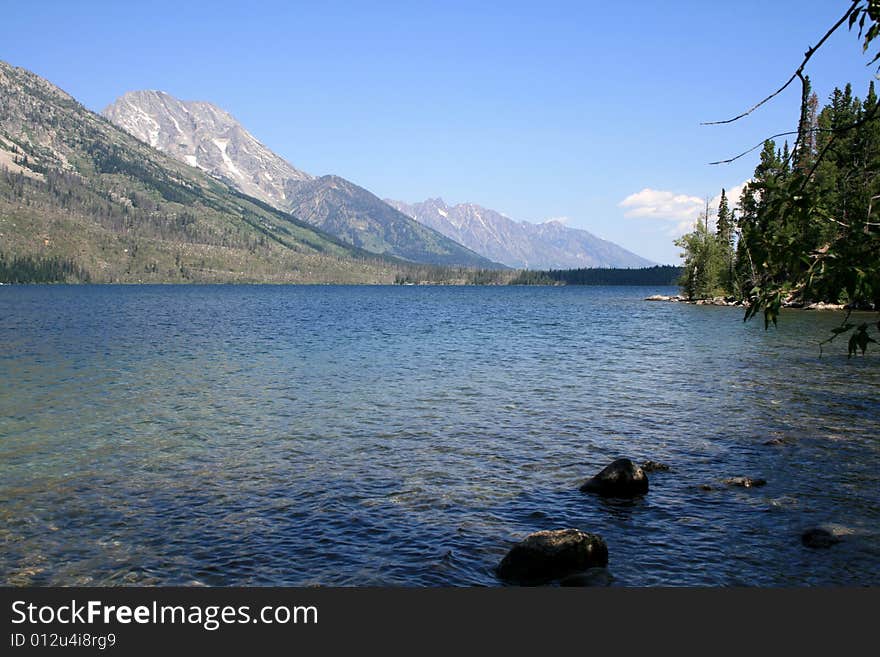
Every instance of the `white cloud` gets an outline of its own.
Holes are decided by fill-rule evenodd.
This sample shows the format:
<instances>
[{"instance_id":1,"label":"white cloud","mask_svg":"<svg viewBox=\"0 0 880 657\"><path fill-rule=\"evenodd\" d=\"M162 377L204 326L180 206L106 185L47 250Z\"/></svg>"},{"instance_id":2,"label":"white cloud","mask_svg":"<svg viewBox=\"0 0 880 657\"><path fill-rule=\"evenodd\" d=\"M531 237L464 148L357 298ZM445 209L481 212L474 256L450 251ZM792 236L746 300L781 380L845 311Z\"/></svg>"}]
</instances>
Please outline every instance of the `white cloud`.
<instances>
[{"instance_id":1,"label":"white cloud","mask_svg":"<svg viewBox=\"0 0 880 657\"><path fill-rule=\"evenodd\" d=\"M668 228L666 232L670 237L677 238L687 233L694 232L697 221L699 217L695 217L690 219L679 221L675 225Z\"/></svg>"},{"instance_id":2,"label":"white cloud","mask_svg":"<svg viewBox=\"0 0 880 657\"><path fill-rule=\"evenodd\" d=\"M699 197L648 188L644 188L639 192L630 195L620 202L619 206L625 208L624 216L630 218L654 218L666 221L679 221L687 219L691 220L704 208L705 201Z\"/></svg>"},{"instance_id":3,"label":"white cloud","mask_svg":"<svg viewBox=\"0 0 880 657\"><path fill-rule=\"evenodd\" d=\"M695 222L706 209L706 199L696 196L649 188L645 188L640 191L630 195L618 204L624 211L624 217L656 219L667 224L667 233L673 237L677 237L693 229ZM735 207L745 186L750 181L746 180L726 191L730 209ZM720 193L709 201L710 224L716 214L720 200Z\"/></svg>"}]
</instances>

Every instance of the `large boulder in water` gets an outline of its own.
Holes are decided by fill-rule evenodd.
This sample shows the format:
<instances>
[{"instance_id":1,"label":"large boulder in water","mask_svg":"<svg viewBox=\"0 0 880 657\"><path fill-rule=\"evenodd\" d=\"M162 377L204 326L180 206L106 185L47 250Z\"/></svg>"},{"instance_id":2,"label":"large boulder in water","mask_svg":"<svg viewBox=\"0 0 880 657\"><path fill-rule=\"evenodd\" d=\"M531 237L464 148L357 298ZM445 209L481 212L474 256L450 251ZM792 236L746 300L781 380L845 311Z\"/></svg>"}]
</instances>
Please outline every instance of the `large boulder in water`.
<instances>
[{"instance_id":1,"label":"large boulder in water","mask_svg":"<svg viewBox=\"0 0 880 657\"><path fill-rule=\"evenodd\" d=\"M830 530L823 527L818 527L809 529L802 534L801 539L804 546L811 548L828 548L842 541L835 533Z\"/></svg>"},{"instance_id":2,"label":"large boulder in water","mask_svg":"<svg viewBox=\"0 0 880 657\"><path fill-rule=\"evenodd\" d=\"M559 585L562 587L606 587L610 586L614 579L610 572L606 568L600 567L595 567L583 572L569 575L560 580Z\"/></svg>"},{"instance_id":3,"label":"large boulder in water","mask_svg":"<svg viewBox=\"0 0 880 657\"><path fill-rule=\"evenodd\" d=\"M540 531L529 535L509 551L498 567L496 572L501 579L518 583L541 583L593 568L607 566L608 554L606 543L600 536L574 529Z\"/></svg>"},{"instance_id":4,"label":"large boulder in water","mask_svg":"<svg viewBox=\"0 0 880 657\"><path fill-rule=\"evenodd\" d=\"M580 487L580 491L595 493L605 497L630 498L646 494L648 490L648 479L643 469L635 464L630 459L622 458L616 460L606 467L596 475L588 480Z\"/></svg>"}]
</instances>

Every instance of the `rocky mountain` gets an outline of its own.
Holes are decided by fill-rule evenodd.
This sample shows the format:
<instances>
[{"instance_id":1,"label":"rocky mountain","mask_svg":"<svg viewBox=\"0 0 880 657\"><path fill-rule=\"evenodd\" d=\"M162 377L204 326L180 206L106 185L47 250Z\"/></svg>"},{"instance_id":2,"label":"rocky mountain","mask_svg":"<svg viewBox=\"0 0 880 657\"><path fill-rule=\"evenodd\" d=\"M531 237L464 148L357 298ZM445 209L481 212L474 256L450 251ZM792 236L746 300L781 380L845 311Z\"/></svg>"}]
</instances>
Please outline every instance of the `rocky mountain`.
<instances>
[{"instance_id":1,"label":"rocky mountain","mask_svg":"<svg viewBox=\"0 0 880 657\"><path fill-rule=\"evenodd\" d=\"M496 263L462 247L455 241L403 214L368 191L338 176L323 176L293 187L288 203L293 215L310 224L314 225L346 242L375 253L391 253L406 260L445 265L465 265L492 268L499 268Z\"/></svg>"},{"instance_id":2,"label":"rocky mountain","mask_svg":"<svg viewBox=\"0 0 880 657\"><path fill-rule=\"evenodd\" d=\"M393 208L365 189L337 176L314 177L297 169L259 142L227 112L209 103L182 101L160 91L137 91L127 93L104 110L103 115L138 139L177 159L225 181L244 193L259 199L353 245L375 253L391 255L420 263L497 268L496 264Z\"/></svg>"},{"instance_id":3,"label":"rocky mountain","mask_svg":"<svg viewBox=\"0 0 880 657\"><path fill-rule=\"evenodd\" d=\"M242 192L278 207L286 206L290 184L313 179L310 175L296 169L257 140L228 113L207 102L184 102L160 91L134 91L124 95L104 110L103 114L115 124L151 146L212 175L227 180Z\"/></svg>"},{"instance_id":4,"label":"rocky mountain","mask_svg":"<svg viewBox=\"0 0 880 657\"><path fill-rule=\"evenodd\" d=\"M181 281L265 281L361 283L389 283L403 277L421 279L423 271L403 261L377 256L351 246L150 147L86 108L60 89L31 72L0 62L0 265L22 271L57 271L65 278L98 282Z\"/></svg>"},{"instance_id":5,"label":"rocky mountain","mask_svg":"<svg viewBox=\"0 0 880 657\"><path fill-rule=\"evenodd\" d=\"M549 221L537 224L524 221L516 221L496 211L470 203L448 206L440 197L412 204L386 199L389 204L411 217L488 258L514 268L539 269L558 269L604 267L630 268L651 266L655 264L613 243L599 238L585 230L568 227L559 221Z\"/></svg>"}]
</instances>

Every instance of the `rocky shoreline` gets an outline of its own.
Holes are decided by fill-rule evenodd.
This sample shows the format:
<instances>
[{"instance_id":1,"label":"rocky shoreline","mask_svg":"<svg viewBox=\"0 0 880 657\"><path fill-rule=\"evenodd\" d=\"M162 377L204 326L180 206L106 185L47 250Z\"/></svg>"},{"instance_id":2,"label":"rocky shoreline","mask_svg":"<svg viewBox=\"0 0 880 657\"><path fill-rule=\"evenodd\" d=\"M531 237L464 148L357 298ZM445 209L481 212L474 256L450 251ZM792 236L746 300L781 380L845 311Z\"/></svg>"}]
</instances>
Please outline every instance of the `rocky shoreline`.
<instances>
[{"instance_id":1,"label":"rocky shoreline","mask_svg":"<svg viewBox=\"0 0 880 657\"><path fill-rule=\"evenodd\" d=\"M694 305L739 306L744 306L743 302L733 297L717 297L702 299L689 299L681 295L664 295L656 294L645 298L646 301L674 302L687 303ZM830 310L835 311L846 310L847 306L843 304L835 304L820 302L811 303L807 304L799 301L788 301L783 303L783 307L807 310Z\"/></svg>"},{"instance_id":2,"label":"rocky shoreline","mask_svg":"<svg viewBox=\"0 0 880 657\"><path fill-rule=\"evenodd\" d=\"M601 535L577 528L570 527L533 532L512 546L495 569L497 577L505 584L533 586L549 585L568 586L609 586L614 578L608 570L609 548ZM580 491L618 500L628 500L644 497L649 491L647 472L670 472L670 466L656 461L646 461L641 467L628 458L618 458L580 486ZM802 546L812 549L827 549L841 542L847 530L831 525L807 527L799 536ZM726 486L749 489L767 485L767 480L756 477L734 476L719 481ZM705 483L698 487L704 491L716 491L716 486Z\"/></svg>"}]
</instances>

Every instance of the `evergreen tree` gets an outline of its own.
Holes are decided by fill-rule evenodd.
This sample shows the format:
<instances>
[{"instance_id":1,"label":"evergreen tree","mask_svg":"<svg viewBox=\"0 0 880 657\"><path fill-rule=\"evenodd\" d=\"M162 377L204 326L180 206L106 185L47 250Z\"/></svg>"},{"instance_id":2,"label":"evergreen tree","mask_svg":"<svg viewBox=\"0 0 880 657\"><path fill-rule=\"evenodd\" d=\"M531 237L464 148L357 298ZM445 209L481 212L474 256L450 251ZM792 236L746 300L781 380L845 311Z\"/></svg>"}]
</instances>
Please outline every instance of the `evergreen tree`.
<instances>
[{"instance_id":1,"label":"evergreen tree","mask_svg":"<svg viewBox=\"0 0 880 657\"><path fill-rule=\"evenodd\" d=\"M805 75L802 87L802 100L801 115L798 127L798 139L796 143L794 155L794 168L800 171L807 171L812 165L816 156L816 143L818 123L817 111L818 101L816 94L812 92L810 78Z\"/></svg>"},{"instance_id":2,"label":"evergreen tree","mask_svg":"<svg viewBox=\"0 0 880 657\"><path fill-rule=\"evenodd\" d=\"M729 243L732 247L733 235L733 228L731 212L726 194L726 190L722 188L717 217L716 226L716 232L719 239L724 243Z\"/></svg>"},{"instance_id":3,"label":"evergreen tree","mask_svg":"<svg viewBox=\"0 0 880 657\"><path fill-rule=\"evenodd\" d=\"M880 195L880 116L876 92L872 83L864 101L854 96L850 85L833 91L827 106L814 113L807 102L796 147L791 154L792 164L787 161L787 149L777 150L772 142L766 142L753 178L741 198L738 225L740 237L734 268L737 285L749 302L749 316L763 309L766 323L775 321L780 306L786 302L808 303L818 301L849 304L854 307L880 308L880 220L875 206ZM870 325L846 323L844 332L851 332L850 352L860 349L873 339L866 333Z\"/></svg>"},{"instance_id":4,"label":"evergreen tree","mask_svg":"<svg viewBox=\"0 0 880 657\"><path fill-rule=\"evenodd\" d=\"M679 284L685 297L692 300L725 296L731 292L728 286L730 279L729 272L731 259L728 255L732 252L730 245L708 229L708 207L696 222L694 230L674 243L684 249L682 256L684 260L683 269Z\"/></svg>"},{"instance_id":5,"label":"evergreen tree","mask_svg":"<svg viewBox=\"0 0 880 657\"><path fill-rule=\"evenodd\" d=\"M735 276L734 227L734 217L729 205L725 189L722 189L719 204L716 223L716 239L718 243L719 256L722 260L719 287L724 290L725 295L732 295L736 292Z\"/></svg>"}]
</instances>

